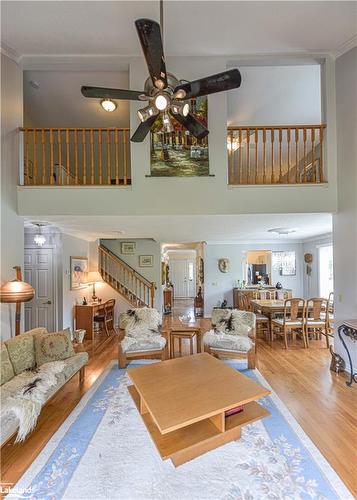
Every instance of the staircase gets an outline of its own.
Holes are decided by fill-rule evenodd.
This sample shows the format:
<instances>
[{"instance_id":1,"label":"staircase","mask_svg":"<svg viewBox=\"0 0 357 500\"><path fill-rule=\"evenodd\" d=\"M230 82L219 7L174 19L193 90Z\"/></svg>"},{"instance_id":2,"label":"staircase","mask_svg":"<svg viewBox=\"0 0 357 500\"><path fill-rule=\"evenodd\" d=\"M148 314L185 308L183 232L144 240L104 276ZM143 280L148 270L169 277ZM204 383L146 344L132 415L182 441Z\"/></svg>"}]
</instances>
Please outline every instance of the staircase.
<instances>
[{"instance_id":1,"label":"staircase","mask_svg":"<svg viewBox=\"0 0 357 500\"><path fill-rule=\"evenodd\" d=\"M134 307L154 307L154 303L156 284L149 281L134 269L103 245L99 245L98 249L99 265L99 270L104 281L109 285Z\"/></svg>"}]
</instances>

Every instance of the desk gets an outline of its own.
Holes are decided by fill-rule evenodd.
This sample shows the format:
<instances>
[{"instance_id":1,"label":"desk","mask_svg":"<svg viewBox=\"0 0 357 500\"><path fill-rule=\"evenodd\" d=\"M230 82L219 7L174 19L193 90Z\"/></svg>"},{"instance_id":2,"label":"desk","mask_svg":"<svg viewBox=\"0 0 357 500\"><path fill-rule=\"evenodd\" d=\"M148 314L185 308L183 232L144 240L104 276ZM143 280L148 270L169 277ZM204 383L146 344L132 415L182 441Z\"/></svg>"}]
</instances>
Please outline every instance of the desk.
<instances>
[{"instance_id":1,"label":"desk","mask_svg":"<svg viewBox=\"0 0 357 500\"><path fill-rule=\"evenodd\" d=\"M94 338L93 319L99 312L103 310L104 303L93 303L86 305L75 305L75 329L83 329L87 331L85 336L86 340L91 339L93 342Z\"/></svg>"}]
</instances>

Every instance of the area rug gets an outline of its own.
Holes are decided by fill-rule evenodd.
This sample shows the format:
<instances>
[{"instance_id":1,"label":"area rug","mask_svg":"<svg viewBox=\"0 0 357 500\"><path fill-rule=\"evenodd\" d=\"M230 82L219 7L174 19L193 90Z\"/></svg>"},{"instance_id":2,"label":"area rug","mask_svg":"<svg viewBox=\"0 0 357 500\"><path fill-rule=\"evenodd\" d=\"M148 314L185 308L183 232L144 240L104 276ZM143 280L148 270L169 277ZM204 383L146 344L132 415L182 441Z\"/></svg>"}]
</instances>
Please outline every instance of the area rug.
<instances>
[{"instance_id":1,"label":"area rug","mask_svg":"<svg viewBox=\"0 0 357 500\"><path fill-rule=\"evenodd\" d=\"M130 382L125 370L119 370L113 362L88 392L6 498L29 498L33 500L116 500L172 500L196 500L221 499L225 500L298 499L352 499L353 497L277 396L273 394L259 401L270 411L271 416L243 428L241 438L205 454L177 468L169 461L162 461L127 390L127 386ZM257 370L248 370L243 363L229 363L243 373L270 388L268 383Z\"/></svg>"}]
</instances>

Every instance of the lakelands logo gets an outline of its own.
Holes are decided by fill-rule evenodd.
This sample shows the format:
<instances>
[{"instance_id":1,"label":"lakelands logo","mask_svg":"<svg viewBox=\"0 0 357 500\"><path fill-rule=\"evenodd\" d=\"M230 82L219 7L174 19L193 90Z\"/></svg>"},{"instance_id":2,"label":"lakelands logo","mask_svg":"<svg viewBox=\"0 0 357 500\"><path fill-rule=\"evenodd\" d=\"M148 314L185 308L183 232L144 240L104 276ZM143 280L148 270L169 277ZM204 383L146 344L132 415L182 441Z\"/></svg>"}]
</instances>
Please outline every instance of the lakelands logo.
<instances>
[{"instance_id":1,"label":"lakelands logo","mask_svg":"<svg viewBox=\"0 0 357 500\"><path fill-rule=\"evenodd\" d=\"M2 482L0 484L0 494L3 495L7 495L9 494L16 495L17 498L29 498L29 497L32 493L32 488L30 487L26 488L22 488L14 487L14 483Z\"/></svg>"}]
</instances>

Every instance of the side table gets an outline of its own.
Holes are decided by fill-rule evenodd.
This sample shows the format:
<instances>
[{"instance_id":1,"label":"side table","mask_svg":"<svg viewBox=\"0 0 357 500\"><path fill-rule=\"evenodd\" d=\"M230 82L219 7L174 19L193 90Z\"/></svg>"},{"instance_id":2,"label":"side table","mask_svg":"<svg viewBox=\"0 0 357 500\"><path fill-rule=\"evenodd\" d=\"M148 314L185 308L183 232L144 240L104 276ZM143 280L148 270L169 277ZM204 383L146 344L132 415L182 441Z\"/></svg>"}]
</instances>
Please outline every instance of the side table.
<instances>
[{"instance_id":1,"label":"side table","mask_svg":"<svg viewBox=\"0 0 357 500\"><path fill-rule=\"evenodd\" d=\"M196 337L197 353L201 353L201 332L199 328L189 327L175 327L171 328L170 335L170 358L175 358L175 348L174 350L175 343L175 339L179 339L179 352L182 356L182 339L189 339L190 343L190 354L193 355L193 341Z\"/></svg>"}]
</instances>

